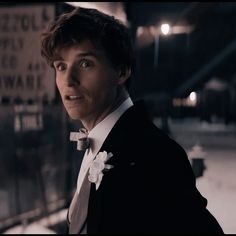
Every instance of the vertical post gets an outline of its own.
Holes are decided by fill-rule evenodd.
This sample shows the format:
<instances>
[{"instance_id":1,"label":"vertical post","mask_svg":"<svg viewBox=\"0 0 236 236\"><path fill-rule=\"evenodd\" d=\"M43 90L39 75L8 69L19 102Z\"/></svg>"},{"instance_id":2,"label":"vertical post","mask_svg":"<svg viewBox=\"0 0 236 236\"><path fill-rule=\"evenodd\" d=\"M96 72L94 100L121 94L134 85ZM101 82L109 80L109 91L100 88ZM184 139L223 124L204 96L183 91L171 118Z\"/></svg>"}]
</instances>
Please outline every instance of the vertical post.
<instances>
[{"instance_id":1,"label":"vertical post","mask_svg":"<svg viewBox=\"0 0 236 236\"><path fill-rule=\"evenodd\" d=\"M158 61L159 47L159 34L158 31L155 35L154 50L154 67L155 69L158 65Z\"/></svg>"},{"instance_id":2,"label":"vertical post","mask_svg":"<svg viewBox=\"0 0 236 236\"><path fill-rule=\"evenodd\" d=\"M187 49L188 50L190 46L190 33L188 31L186 34L187 41L186 39L187 43L186 41Z\"/></svg>"},{"instance_id":3,"label":"vertical post","mask_svg":"<svg viewBox=\"0 0 236 236\"><path fill-rule=\"evenodd\" d=\"M23 212L21 212L20 195L19 178L19 167L18 169L19 164L18 149L17 145L15 146L14 161L14 177L15 193L15 199L16 209L16 213L14 214L19 215Z\"/></svg>"}]
</instances>

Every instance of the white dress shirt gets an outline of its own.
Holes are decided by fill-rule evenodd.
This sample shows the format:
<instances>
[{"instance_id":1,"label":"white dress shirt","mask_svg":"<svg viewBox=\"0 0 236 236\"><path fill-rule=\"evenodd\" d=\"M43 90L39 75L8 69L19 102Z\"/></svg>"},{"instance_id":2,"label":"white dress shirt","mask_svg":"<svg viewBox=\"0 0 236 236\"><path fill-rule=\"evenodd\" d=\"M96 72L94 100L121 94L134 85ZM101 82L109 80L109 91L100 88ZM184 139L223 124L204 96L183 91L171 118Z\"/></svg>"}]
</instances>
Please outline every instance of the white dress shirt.
<instances>
[{"instance_id":1,"label":"white dress shirt","mask_svg":"<svg viewBox=\"0 0 236 236\"><path fill-rule=\"evenodd\" d=\"M122 114L130 107L134 104L129 96L119 107L107 116L90 131L88 137L90 140L90 145L89 149L87 149L84 155L77 181L77 190L78 194L79 194L82 183L87 172L93 159L94 159L101 147L109 133Z\"/></svg>"}]
</instances>

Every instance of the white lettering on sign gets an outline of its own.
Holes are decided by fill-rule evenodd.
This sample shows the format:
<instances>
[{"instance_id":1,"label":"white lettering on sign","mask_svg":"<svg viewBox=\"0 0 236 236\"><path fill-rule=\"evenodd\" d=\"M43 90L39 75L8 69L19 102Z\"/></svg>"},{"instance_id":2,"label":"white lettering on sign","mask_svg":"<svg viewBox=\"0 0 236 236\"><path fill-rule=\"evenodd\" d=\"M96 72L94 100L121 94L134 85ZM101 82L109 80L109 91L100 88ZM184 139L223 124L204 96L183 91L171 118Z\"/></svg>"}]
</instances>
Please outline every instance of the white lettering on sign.
<instances>
[{"instance_id":1,"label":"white lettering on sign","mask_svg":"<svg viewBox=\"0 0 236 236\"><path fill-rule=\"evenodd\" d=\"M14 122L14 128L15 132L35 131L38 131L43 129L43 118L42 105L38 104L30 105L24 104L20 104L22 105L15 105L14 108L15 113Z\"/></svg>"},{"instance_id":2,"label":"white lettering on sign","mask_svg":"<svg viewBox=\"0 0 236 236\"><path fill-rule=\"evenodd\" d=\"M15 132L30 131L38 131L43 129L43 123L42 114L31 114L29 115L16 115L15 118L14 126L15 128Z\"/></svg>"},{"instance_id":3,"label":"white lettering on sign","mask_svg":"<svg viewBox=\"0 0 236 236\"><path fill-rule=\"evenodd\" d=\"M39 74L33 75L35 74L28 74L23 77L21 75L3 76L0 75L0 89L3 88L10 90L11 89L21 89L22 92L30 90L37 90L35 91L41 90L43 89L42 84L42 80L43 78L41 73L41 75Z\"/></svg>"},{"instance_id":4,"label":"white lettering on sign","mask_svg":"<svg viewBox=\"0 0 236 236\"><path fill-rule=\"evenodd\" d=\"M54 73L53 69L49 67L41 56L40 51L40 35L45 28L55 16L55 4L45 4L41 5L23 6L0 7L0 95L2 96L19 97L24 100L27 99L41 98L46 96L50 102L55 96L55 86Z\"/></svg>"}]
</instances>

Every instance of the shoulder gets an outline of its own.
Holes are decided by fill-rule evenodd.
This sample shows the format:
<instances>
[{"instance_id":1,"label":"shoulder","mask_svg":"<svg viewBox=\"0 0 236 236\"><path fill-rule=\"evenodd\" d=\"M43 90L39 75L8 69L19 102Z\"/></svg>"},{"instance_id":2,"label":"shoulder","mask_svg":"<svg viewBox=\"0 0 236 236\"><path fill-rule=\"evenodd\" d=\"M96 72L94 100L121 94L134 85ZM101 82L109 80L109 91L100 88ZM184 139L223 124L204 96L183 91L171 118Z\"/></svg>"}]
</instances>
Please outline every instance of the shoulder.
<instances>
[{"instance_id":1,"label":"shoulder","mask_svg":"<svg viewBox=\"0 0 236 236\"><path fill-rule=\"evenodd\" d=\"M191 165L186 152L182 146L175 140L169 136L157 127L149 120L144 120L140 122L136 133L132 132L127 140L129 140L129 147L131 151L129 155L134 155L138 163L140 163L140 168L144 169L148 169L152 172L158 172L158 175L166 176L166 178L172 177L177 178L181 181L184 179L189 178L189 181L193 183L194 181L194 177Z\"/></svg>"}]
</instances>

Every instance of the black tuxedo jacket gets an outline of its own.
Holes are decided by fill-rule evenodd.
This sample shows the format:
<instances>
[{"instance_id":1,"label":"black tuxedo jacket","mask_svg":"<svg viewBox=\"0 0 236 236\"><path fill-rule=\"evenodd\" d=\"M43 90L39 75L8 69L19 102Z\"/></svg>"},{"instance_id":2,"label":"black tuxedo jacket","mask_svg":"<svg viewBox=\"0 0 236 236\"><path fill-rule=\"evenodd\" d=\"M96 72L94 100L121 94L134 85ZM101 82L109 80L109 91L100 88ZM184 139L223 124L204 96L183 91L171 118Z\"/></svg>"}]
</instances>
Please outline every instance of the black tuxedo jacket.
<instances>
[{"instance_id":1,"label":"black tuxedo jacket","mask_svg":"<svg viewBox=\"0 0 236 236\"><path fill-rule=\"evenodd\" d=\"M101 184L97 191L94 184L92 183L89 201L87 221L87 233L110 233L114 234L119 233L180 233L224 233L216 220L209 212L206 208L207 201L199 192L195 186L195 178L189 161L185 152L182 147L156 127L153 123L149 121L141 103L135 105L130 108L122 115L109 134L100 150L114 153L108 162L115 167L104 173Z\"/></svg>"}]
</instances>

